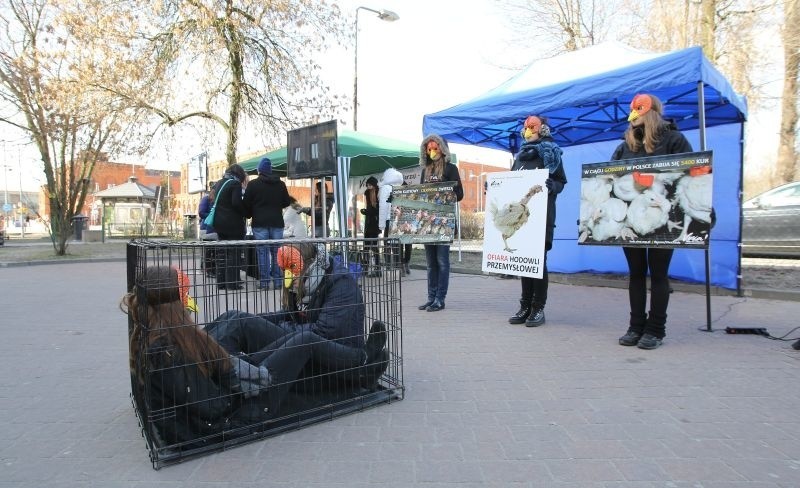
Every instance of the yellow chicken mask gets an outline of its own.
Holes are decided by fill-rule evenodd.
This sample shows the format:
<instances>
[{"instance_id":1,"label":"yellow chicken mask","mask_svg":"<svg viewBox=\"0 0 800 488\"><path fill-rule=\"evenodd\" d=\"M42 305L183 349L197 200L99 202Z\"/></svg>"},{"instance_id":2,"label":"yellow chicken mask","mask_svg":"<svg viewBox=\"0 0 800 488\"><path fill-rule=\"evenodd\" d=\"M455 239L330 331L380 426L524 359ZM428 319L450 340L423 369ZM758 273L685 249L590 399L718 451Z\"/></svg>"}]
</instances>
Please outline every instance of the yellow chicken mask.
<instances>
[{"instance_id":1,"label":"yellow chicken mask","mask_svg":"<svg viewBox=\"0 0 800 488\"><path fill-rule=\"evenodd\" d=\"M441 151L439 146L436 141L429 141L426 146L426 150L429 158L434 161L438 160L441 156Z\"/></svg>"},{"instance_id":2,"label":"yellow chicken mask","mask_svg":"<svg viewBox=\"0 0 800 488\"><path fill-rule=\"evenodd\" d=\"M525 140L528 141L535 139L535 137L539 135L542 125L542 121L539 117L531 115L525 120L522 132L522 135Z\"/></svg>"},{"instance_id":3,"label":"yellow chicken mask","mask_svg":"<svg viewBox=\"0 0 800 488\"><path fill-rule=\"evenodd\" d=\"M637 119L645 114L652 109L652 99L649 95L643 94L637 94L633 99L630 105L630 113L627 120L631 122Z\"/></svg>"}]
</instances>

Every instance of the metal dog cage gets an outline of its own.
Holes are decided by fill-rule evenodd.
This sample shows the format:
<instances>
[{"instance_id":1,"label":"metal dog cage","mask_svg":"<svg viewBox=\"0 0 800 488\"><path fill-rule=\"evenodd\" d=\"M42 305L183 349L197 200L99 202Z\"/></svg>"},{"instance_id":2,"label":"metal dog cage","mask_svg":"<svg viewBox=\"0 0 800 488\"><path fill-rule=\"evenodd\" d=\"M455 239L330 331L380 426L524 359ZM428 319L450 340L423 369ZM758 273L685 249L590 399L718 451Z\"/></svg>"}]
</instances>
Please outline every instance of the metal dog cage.
<instances>
[{"instance_id":1,"label":"metal dog cage","mask_svg":"<svg viewBox=\"0 0 800 488\"><path fill-rule=\"evenodd\" d=\"M307 239L270 241L170 241L132 240L127 246L127 282L129 297L138 296L138 323L134 323L130 309L128 323L132 389L131 398L154 469L190 458L282 433L403 398L401 279L403 275L398 258L399 242L389 239ZM284 285L282 276L271 276L265 288L259 274L259 246L276 248L301 244L315 246L327 253L325 277L306 303L291 311L296 301ZM152 311L154 287L164 285L141 279L157 267L175 267L188 276L188 293L197 305L186 322L165 328ZM329 339L311 333L312 343L287 341L291 334L319 327L324 313L342 313L356 322L353 335ZM230 350L219 330L233 330L241 324L230 319L234 316L248 319L252 330L287 331L263 348L248 337L245 351ZM225 359L187 360L176 337L199 328L206 345L216 339L230 356ZM346 343L349 353L364 348L364 362L332 360L324 351L341 349ZM273 368L269 361L280 354L293 364L302 363L300 370ZM269 371L268 379L240 373L242 367L255 372L261 364ZM346 300L326 287L332 285L356 293ZM331 299L321 303L314 298L330 291ZM304 321L316 316L318 321L314 326ZM198 384L198 370L205 381ZM211 357L200 350L200 357Z\"/></svg>"}]
</instances>

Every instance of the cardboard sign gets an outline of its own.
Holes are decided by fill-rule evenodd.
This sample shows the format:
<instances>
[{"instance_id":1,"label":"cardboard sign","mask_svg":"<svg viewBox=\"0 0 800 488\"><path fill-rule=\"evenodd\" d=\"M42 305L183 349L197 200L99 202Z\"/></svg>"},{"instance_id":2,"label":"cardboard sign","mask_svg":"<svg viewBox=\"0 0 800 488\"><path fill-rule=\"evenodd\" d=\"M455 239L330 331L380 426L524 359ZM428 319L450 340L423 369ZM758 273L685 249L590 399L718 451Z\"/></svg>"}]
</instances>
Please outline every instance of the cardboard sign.
<instances>
[{"instance_id":1,"label":"cardboard sign","mask_svg":"<svg viewBox=\"0 0 800 488\"><path fill-rule=\"evenodd\" d=\"M482 271L536 278L542 278L543 273L545 232L546 228L548 191L544 183L548 176L548 170L541 169L509 172L492 172L487 175L487 190L486 195L487 209L484 222L484 237L482 267Z\"/></svg>"},{"instance_id":2,"label":"cardboard sign","mask_svg":"<svg viewBox=\"0 0 800 488\"><path fill-rule=\"evenodd\" d=\"M392 191L390 232L389 237L398 238L402 244L415 243L442 244L451 243L455 234L456 218L456 199L453 182L413 185L395 186Z\"/></svg>"}]
</instances>

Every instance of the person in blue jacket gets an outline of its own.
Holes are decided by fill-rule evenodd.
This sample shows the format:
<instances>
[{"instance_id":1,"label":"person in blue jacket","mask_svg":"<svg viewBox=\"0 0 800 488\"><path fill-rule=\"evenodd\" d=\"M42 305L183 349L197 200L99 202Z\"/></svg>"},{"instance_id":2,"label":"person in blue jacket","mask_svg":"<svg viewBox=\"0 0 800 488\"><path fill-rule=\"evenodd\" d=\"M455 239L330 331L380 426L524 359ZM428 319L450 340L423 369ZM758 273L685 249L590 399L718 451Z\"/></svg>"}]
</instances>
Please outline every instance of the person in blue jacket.
<instances>
[{"instance_id":1,"label":"person in blue jacket","mask_svg":"<svg viewBox=\"0 0 800 488\"><path fill-rule=\"evenodd\" d=\"M208 216L213 205L215 195L213 191L214 183L210 183L209 186L210 191L205 193L200 200L198 208L200 234L199 236L201 241L214 241L218 240L218 236L213 226L207 224L205 220ZM204 249L204 269L207 275L212 278L216 276L216 268L215 263L216 259L214 247L208 247Z\"/></svg>"}]
</instances>

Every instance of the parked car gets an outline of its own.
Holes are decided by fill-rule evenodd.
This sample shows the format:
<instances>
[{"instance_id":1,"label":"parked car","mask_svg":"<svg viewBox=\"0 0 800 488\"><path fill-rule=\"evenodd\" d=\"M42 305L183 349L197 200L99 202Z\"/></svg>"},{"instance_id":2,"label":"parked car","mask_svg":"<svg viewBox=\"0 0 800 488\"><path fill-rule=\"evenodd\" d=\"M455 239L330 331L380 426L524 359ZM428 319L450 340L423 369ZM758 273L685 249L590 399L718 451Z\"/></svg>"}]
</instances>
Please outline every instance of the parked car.
<instances>
[{"instance_id":1,"label":"parked car","mask_svg":"<svg viewBox=\"0 0 800 488\"><path fill-rule=\"evenodd\" d=\"M742 233L743 255L748 256L767 256L800 257L800 182L794 182L774 188L742 203L743 218Z\"/></svg>"}]
</instances>

